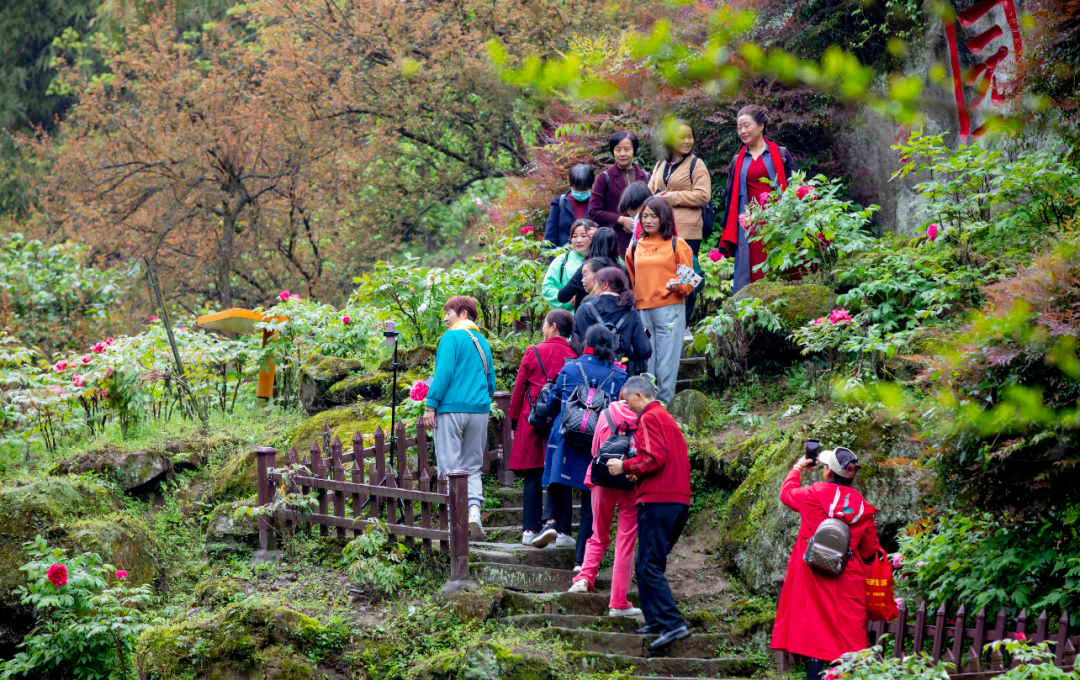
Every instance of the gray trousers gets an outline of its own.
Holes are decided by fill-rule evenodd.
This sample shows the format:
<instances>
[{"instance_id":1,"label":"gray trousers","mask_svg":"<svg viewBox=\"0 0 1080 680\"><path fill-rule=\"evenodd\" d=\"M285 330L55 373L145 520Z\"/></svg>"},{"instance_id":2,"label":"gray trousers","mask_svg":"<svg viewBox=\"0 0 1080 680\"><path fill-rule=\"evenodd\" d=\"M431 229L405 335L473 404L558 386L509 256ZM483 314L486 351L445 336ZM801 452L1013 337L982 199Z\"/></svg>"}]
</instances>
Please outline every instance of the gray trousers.
<instances>
[{"instance_id":1,"label":"gray trousers","mask_svg":"<svg viewBox=\"0 0 1080 680\"><path fill-rule=\"evenodd\" d=\"M446 473L456 470L463 470L469 472L468 487L469 506L483 507L484 501L481 478L481 470L484 452L487 446L489 413L468 413L457 412L437 414L434 435L436 462L439 472Z\"/></svg>"},{"instance_id":2,"label":"gray trousers","mask_svg":"<svg viewBox=\"0 0 1080 680\"><path fill-rule=\"evenodd\" d=\"M686 311L684 303L680 302L651 309L639 310L640 319L651 337L653 352L648 361L648 372L656 377L657 399L665 404L669 404L674 395L681 359L686 322Z\"/></svg>"}]
</instances>

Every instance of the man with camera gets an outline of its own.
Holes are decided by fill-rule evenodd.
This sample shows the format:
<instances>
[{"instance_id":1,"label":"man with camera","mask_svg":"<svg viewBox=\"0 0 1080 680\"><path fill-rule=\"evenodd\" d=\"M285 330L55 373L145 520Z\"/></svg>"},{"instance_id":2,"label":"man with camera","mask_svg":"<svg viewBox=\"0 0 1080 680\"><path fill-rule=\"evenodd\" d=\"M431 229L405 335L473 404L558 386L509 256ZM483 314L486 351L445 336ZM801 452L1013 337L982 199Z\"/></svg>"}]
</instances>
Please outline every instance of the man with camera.
<instances>
[{"instance_id":1,"label":"man with camera","mask_svg":"<svg viewBox=\"0 0 1080 680\"><path fill-rule=\"evenodd\" d=\"M879 544L874 517L876 510L852 485L859 468L858 459L850 449L840 447L822 452L816 461L811 454L799 459L782 484L780 498L784 505L800 513L801 524L794 548L790 556L773 632L771 648L808 657L806 671L808 680L820 680L823 668L843 655L866 648L866 561L877 555ZM801 472L822 462L822 481L800 488Z\"/></svg>"}]
</instances>

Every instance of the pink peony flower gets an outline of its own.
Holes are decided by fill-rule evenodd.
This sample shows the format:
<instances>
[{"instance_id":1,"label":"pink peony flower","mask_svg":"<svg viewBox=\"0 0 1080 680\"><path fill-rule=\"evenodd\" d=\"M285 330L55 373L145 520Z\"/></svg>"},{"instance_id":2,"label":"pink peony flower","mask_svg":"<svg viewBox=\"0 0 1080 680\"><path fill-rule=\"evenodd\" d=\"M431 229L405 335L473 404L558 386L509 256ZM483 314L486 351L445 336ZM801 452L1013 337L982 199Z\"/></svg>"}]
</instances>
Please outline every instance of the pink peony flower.
<instances>
[{"instance_id":1,"label":"pink peony flower","mask_svg":"<svg viewBox=\"0 0 1080 680\"><path fill-rule=\"evenodd\" d=\"M423 401L426 397L429 391L429 387L424 381L418 380L412 387L410 390L410 398L414 401Z\"/></svg>"},{"instance_id":2,"label":"pink peony flower","mask_svg":"<svg viewBox=\"0 0 1080 680\"><path fill-rule=\"evenodd\" d=\"M1022 632L1017 632L1013 635L1016 641L1022 643L1026 643L1027 639L1026 634Z\"/></svg>"},{"instance_id":3,"label":"pink peony flower","mask_svg":"<svg viewBox=\"0 0 1080 680\"><path fill-rule=\"evenodd\" d=\"M893 569L900 569L902 562L902 554L898 553L893 556L891 562Z\"/></svg>"},{"instance_id":4,"label":"pink peony flower","mask_svg":"<svg viewBox=\"0 0 1080 680\"><path fill-rule=\"evenodd\" d=\"M89 364L92 362L92 358L88 355L85 355L80 358L80 362L85 365L85 364Z\"/></svg>"},{"instance_id":5,"label":"pink peony flower","mask_svg":"<svg viewBox=\"0 0 1080 680\"><path fill-rule=\"evenodd\" d=\"M62 360L53 365L54 371L58 373L62 372L68 368L71 364L66 360Z\"/></svg>"},{"instance_id":6,"label":"pink peony flower","mask_svg":"<svg viewBox=\"0 0 1080 680\"><path fill-rule=\"evenodd\" d=\"M895 600L897 607L903 606L904 602L903 598L895 598Z\"/></svg>"},{"instance_id":7,"label":"pink peony flower","mask_svg":"<svg viewBox=\"0 0 1080 680\"><path fill-rule=\"evenodd\" d=\"M287 290L282 290L279 294L279 299L282 301L288 301L290 298L290 292Z\"/></svg>"},{"instance_id":8,"label":"pink peony flower","mask_svg":"<svg viewBox=\"0 0 1080 680\"><path fill-rule=\"evenodd\" d=\"M927 236L931 242L935 241L938 235L939 230L939 226L935 224L930 224L927 229Z\"/></svg>"},{"instance_id":9,"label":"pink peony flower","mask_svg":"<svg viewBox=\"0 0 1080 680\"><path fill-rule=\"evenodd\" d=\"M523 235L527 235L531 234L534 230L534 227L530 226L526 226L521 228L521 234Z\"/></svg>"},{"instance_id":10,"label":"pink peony flower","mask_svg":"<svg viewBox=\"0 0 1080 680\"><path fill-rule=\"evenodd\" d=\"M798 199L802 199L812 192L812 188L808 186L799 186L796 191L796 195Z\"/></svg>"},{"instance_id":11,"label":"pink peony flower","mask_svg":"<svg viewBox=\"0 0 1080 680\"><path fill-rule=\"evenodd\" d=\"M182 326L177 328L178 332L183 332L187 330L187 327Z\"/></svg>"},{"instance_id":12,"label":"pink peony flower","mask_svg":"<svg viewBox=\"0 0 1080 680\"><path fill-rule=\"evenodd\" d=\"M846 309L842 308L834 309L829 316L829 321L833 324L839 324L852 323L853 321Z\"/></svg>"},{"instance_id":13,"label":"pink peony flower","mask_svg":"<svg viewBox=\"0 0 1080 680\"><path fill-rule=\"evenodd\" d=\"M115 575L118 580L122 580L127 577L128 573L126 570L117 570L115 574Z\"/></svg>"},{"instance_id":14,"label":"pink peony flower","mask_svg":"<svg viewBox=\"0 0 1080 680\"><path fill-rule=\"evenodd\" d=\"M748 227L751 221L751 219L749 215L745 213L739 215L739 223L744 229Z\"/></svg>"},{"instance_id":15,"label":"pink peony flower","mask_svg":"<svg viewBox=\"0 0 1080 680\"><path fill-rule=\"evenodd\" d=\"M161 318L156 317L155 315L151 315L148 320L152 323L159 322Z\"/></svg>"},{"instance_id":16,"label":"pink peony flower","mask_svg":"<svg viewBox=\"0 0 1080 680\"><path fill-rule=\"evenodd\" d=\"M57 564L53 564L47 569L46 573L47 579L57 587L62 587L68 582L68 575L66 566Z\"/></svg>"},{"instance_id":17,"label":"pink peony flower","mask_svg":"<svg viewBox=\"0 0 1080 680\"><path fill-rule=\"evenodd\" d=\"M714 262L718 262L725 257L718 249L712 249L708 255L709 259Z\"/></svg>"},{"instance_id":18,"label":"pink peony flower","mask_svg":"<svg viewBox=\"0 0 1080 680\"><path fill-rule=\"evenodd\" d=\"M113 338L109 338L103 343L107 346L112 346L117 341Z\"/></svg>"},{"instance_id":19,"label":"pink peony flower","mask_svg":"<svg viewBox=\"0 0 1080 680\"><path fill-rule=\"evenodd\" d=\"M301 301L302 300L301 296L295 294L291 294L289 298L289 300L297 301Z\"/></svg>"},{"instance_id":20,"label":"pink peony flower","mask_svg":"<svg viewBox=\"0 0 1080 680\"><path fill-rule=\"evenodd\" d=\"M342 318L342 321L343 325L348 325L351 321L351 317L347 315Z\"/></svg>"},{"instance_id":21,"label":"pink peony flower","mask_svg":"<svg viewBox=\"0 0 1080 680\"><path fill-rule=\"evenodd\" d=\"M925 563L921 561L920 561L915 564L916 569L922 569L925 565Z\"/></svg>"},{"instance_id":22,"label":"pink peony flower","mask_svg":"<svg viewBox=\"0 0 1080 680\"><path fill-rule=\"evenodd\" d=\"M85 384L85 378L80 374L76 373L72 378L72 382L75 387L83 387Z\"/></svg>"},{"instance_id":23,"label":"pink peony flower","mask_svg":"<svg viewBox=\"0 0 1080 680\"><path fill-rule=\"evenodd\" d=\"M823 317L818 317L820 318L816 318L813 322L813 325L820 325L826 323L827 320Z\"/></svg>"}]
</instances>

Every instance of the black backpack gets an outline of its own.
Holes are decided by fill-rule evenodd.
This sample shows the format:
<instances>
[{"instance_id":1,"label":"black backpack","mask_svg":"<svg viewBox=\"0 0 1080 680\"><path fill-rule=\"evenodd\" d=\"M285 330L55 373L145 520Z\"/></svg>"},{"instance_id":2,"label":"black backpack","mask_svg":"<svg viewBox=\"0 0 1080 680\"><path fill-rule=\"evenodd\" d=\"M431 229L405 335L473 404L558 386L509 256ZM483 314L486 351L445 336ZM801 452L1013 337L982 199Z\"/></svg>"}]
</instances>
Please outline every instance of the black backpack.
<instances>
[{"instance_id":1,"label":"black backpack","mask_svg":"<svg viewBox=\"0 0 1080 680\"><path fill-rule=\"evenodd\" d=\"M617 459L625 461L636 457L636 449L634 444L629 422L620 423L625 428L623 433L619 434L619 428L615 426L607 408L603 412L611 430L611 435L599 448L596 457L591 464L591 480L593 484L607 488L629 490L635 488L635 483L628 481L625 475L614 476L609 471L606 464L608 460Z\"/></svg>"},{"instance_id":2,"label":"black backpack","mask_svg":"<svg viewBox=\"0 0 1080 680\"><path fill-rule=\"evenodd\" d=\"M622 356L620 353L623 349L621 345L621 331L625 322L630 315L631 309L627 308L615 324L612 324L604 321L601 315L595 307L592 301L582 303L583 307L587 306L600 324L601 324L614 335L614 345L612 349L612 355L616 357Z\"/></svg>"},{"instance_id":3,"label":"black backpack","mask_svg":"<svg viewBox=\"0 0 1080 680\"><path fill-rule=\"evenodd\" d=\"M536 355L537 360L546 382L540 389L531 405L528 421L531 427L542 432L550 432L553 426L556 413L552 413L547 404L548 398L556 383L548 375L537 350L534 345L532 349Z\"/></svg>"},{"instance_id":4,"label":"black backpack","mask_svg":"<svg viewBox=\"0 0 1080 680\"><path fill-rule=\"evenodd\" d=\"M577 387L563 405L561 431L568 443L581 448L591 449L592 442L600 412L613 401L612 396L602 387L618 369L613 369L601 382L589 381L582 365L578 362L578 367L586 384Z\"/></svg>"}]
</instances>

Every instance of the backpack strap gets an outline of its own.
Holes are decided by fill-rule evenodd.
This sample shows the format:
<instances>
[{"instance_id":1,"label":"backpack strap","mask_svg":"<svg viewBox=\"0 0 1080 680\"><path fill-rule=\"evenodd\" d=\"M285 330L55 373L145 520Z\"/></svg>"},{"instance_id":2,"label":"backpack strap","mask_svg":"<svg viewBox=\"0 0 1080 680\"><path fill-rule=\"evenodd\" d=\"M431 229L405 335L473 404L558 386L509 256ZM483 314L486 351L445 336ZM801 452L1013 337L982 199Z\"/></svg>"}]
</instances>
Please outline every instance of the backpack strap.
<instances>
[{"instance_id":1,"label":"backpack strap","mask_svg":"<svg viewBox=\"0 0 1080 680\"><path fill-rule=\"evenodd\" d=\"M469 335L472 340L480 356L481 361L483 365L486 377L490 377L490 373L486 356L481 347L478 339L470 330L464 329Z\"/></svg>"},{"instance_id":2,"label":"backpack strap","mask_svg":"<svg viewBox=\"0 0 1080 680\"><path fill-rule=\"evenodd\" d=\"M618 430L617 426L614 424L613 420L610 415L610 407L605 409L604 409L603 413L609 425L612 434L616 434Z\"/></svg>"},{"instance_id":3,"label":"backpack strap","mask_svg":"<svg viewBox=\"0 0 1080 680\"><path fill-rule=\"evenodd\" d=\"M600 388L603 388L604 383L606 383L615 373L617 369L613 368L605 378L598 384Z\"/></svg>"},{"instance_id":4,"label":"backpack strap","mask_svg":"<svg viewBox=\"0 0 1080 680\"><path fill-rule=\"evenodd\" d=\"M621 329L623 324L628 317L630 313L630 309L628 307L624 312L617 322L615 326L615 330L621 334Z\"/></svg>"},{"instance_id":5,"label":"backpack strap","mask_svg":"<svg viewBox=\"0 0 1080 680\"><path fill-rule=\"evenodd\" d=\"M678 252L677 251L677 243L678 239L677 235L672 237L672 242L673 254Z\"/></svg>"},{"instance_id":6,"label":"backpack strap","mask_svg":"<svg viewBox=\"0 0 1080 680\"><path fill-rule=\"evenodd\" d=\"M531 347L533 350L539 365L542 373L546 381L550 382L550 379L547 374L541 358L537 349L535 345Z\"/></svg>"},{"instance_id":7,"label":"backpack strap","mask_svg":"<svg viewBox=\"0 0 1080 680\"><path fill-rule=\"evenodd\" d=\"M560 268L560 281L565 277L565 273L567 264L569 251L562 255L563 259Z\"/></svg>"},{"instance_id":8,"label":"backpack strap","mask_svg":"<svg viewBox=\"0 0 1080 680\"><path fill-rule=\"evenodd\" d=\"M585 387L588 387L589 381L586 373L581 363L579 361L578 366L580 372L581 372Z\"/></svg>"}]
</instances>

